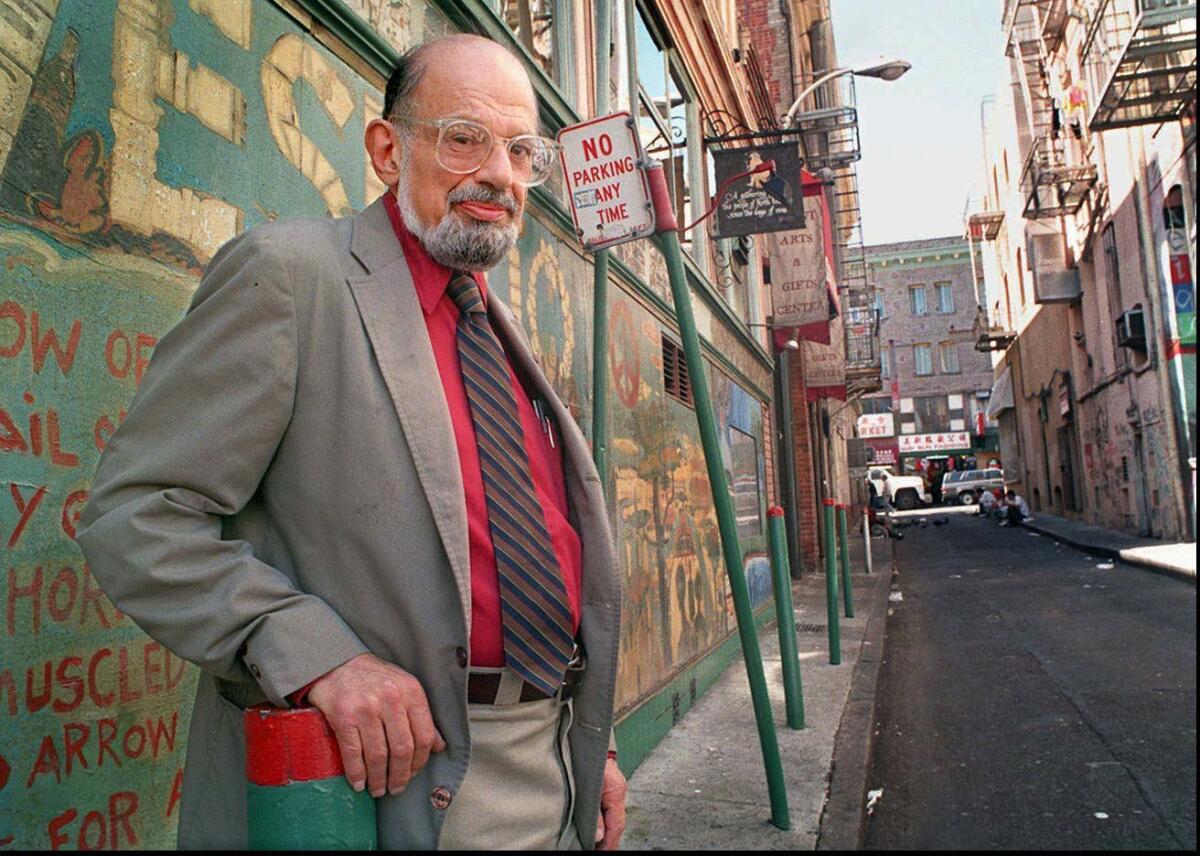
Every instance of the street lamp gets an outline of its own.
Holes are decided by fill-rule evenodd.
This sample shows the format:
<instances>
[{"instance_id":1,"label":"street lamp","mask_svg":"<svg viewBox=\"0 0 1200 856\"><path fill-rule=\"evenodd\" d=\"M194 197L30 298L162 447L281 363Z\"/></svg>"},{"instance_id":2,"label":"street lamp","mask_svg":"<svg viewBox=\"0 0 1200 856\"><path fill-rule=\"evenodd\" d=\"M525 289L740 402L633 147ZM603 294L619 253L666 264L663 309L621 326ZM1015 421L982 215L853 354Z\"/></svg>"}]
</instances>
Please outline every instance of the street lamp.
<instances>
[{"instance_id":1,"label":"street lamp","mask_svg":"<svg viewBox=\"0 0 1200 856\"><path fill-rule=\"evenodd\" d=\"M821 85L835 78L848 74L859 76L880 78L885 81L893 81L904 75L912 66L909 62L899 59L893 59L875 65L859 68L846 67L831 70L817 79L800 93L788 110L783 123L784 127L791 127L794 123L795 116L802 102Z\"/></svg>"}]
</instances>

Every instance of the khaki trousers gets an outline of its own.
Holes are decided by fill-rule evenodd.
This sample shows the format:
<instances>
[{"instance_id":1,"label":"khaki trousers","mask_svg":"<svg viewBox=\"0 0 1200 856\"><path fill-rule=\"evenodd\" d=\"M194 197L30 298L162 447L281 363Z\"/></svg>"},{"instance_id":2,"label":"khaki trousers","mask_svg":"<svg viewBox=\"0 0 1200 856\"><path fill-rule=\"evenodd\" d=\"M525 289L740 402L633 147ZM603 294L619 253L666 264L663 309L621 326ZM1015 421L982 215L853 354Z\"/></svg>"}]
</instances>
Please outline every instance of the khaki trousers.
<instances>
[{"instance_id":1,"label":"khaki trousers","mask_svg":"<svg viewBox=\"0 0 1200 856\"><path fill-rule=\"evenodd\" d=\"M554 699L519 703L520 679L508 669L475 669L479 672L501 673L502 678L495 705L468 704L471 738L471 755L467 773L447 812L438 845L442 850L544 850L581 849L572 821L574 783L566 737L572 718L571 702Z\"/></svg>"}]
</instances>

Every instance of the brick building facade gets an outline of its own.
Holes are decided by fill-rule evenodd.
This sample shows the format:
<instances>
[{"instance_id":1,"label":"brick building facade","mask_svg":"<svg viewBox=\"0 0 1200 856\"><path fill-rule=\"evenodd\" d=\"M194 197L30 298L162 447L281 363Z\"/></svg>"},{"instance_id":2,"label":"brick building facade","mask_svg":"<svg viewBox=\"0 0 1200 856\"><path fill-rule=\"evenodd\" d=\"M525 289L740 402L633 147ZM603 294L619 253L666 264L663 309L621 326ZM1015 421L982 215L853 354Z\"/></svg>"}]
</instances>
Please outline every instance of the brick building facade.
<instances>
[{"instance_id":1,"label":"brick building facade","mask_svg":"<svg viewBox=\"0 0 1200 856\"><path fill-rule=\"evenodd\" d=\"M958 467L960 457L984 455L999 458L997 426L981 421L992 384L992 363L989 355L974 350L972 330L978 307L975 271L967 242L959 237L945 237L867 246L866 259L875 288L876 310L880 318L883 391L863 399L863 414L892 414L893 435L868 438L878 463L894 463L898 472L913 472L924 457L948 455ZM968 442L959 442L965 433Z\"/></svg>"}]
</instances>

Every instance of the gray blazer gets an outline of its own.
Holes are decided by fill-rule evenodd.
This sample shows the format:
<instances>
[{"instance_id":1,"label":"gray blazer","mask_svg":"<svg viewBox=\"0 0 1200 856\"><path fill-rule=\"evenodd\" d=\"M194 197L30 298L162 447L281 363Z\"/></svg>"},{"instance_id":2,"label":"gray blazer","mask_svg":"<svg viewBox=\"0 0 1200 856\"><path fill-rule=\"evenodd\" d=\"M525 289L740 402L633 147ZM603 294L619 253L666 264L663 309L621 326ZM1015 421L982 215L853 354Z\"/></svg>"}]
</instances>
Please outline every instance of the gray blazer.
<instances>
[{"instance_id":1,"label":"gray blazer","mask_svg":"<svg viewBox=\"0 0 1200 856\"><path fill-rule=\"evenodd\" d=\"M411 672L423 685L447 750L434 756L401 794L377 801L381 848L435 848L445 813L432 807L429 793L439 785L457 791L471 758L464 669L455 653L468 647L471 614L467 524L461 475L450 422L422 312L401 248L380 199L354 218L266 223L226 243L213 258L184 319L161 340L133 403L102 457L77 540L97 580L116 605L160 643L202 668L188 740L179 835L180 847L245 847L243 707L266 700L282 707L288 694L366 650ZM600 482L583 436L543 375L512 312L495 296L489 301L492 324L531 393L547 400L561 435L571 519L582 539L583 641L588 657L569 736L577 793L574 820L585 847L593 840L612 721L621 589Z\"/></svg>"}]
</instances>

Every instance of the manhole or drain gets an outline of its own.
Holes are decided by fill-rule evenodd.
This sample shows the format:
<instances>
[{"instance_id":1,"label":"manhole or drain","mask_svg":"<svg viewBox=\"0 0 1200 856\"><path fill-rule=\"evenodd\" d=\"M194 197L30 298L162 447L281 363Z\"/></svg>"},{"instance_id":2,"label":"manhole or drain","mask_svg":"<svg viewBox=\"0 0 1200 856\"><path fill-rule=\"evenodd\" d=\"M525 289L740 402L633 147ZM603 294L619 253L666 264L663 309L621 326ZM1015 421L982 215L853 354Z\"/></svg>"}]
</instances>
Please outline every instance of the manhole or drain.
<instances>
[{"instance_id":1,"label":"manhole or drain","mask_svg":"<svg viewBox=\"0 0 1200 856\"><path fill-rule=\"evenodd\" d=\"M826 625L821 624L803 623L796 623L796 630L799 632L807 632L811 633L824 632L826 629Z\"/></svg>"}]
</instances>

